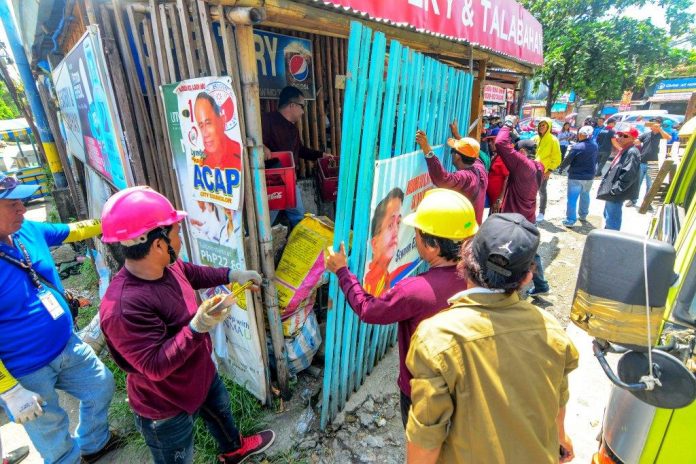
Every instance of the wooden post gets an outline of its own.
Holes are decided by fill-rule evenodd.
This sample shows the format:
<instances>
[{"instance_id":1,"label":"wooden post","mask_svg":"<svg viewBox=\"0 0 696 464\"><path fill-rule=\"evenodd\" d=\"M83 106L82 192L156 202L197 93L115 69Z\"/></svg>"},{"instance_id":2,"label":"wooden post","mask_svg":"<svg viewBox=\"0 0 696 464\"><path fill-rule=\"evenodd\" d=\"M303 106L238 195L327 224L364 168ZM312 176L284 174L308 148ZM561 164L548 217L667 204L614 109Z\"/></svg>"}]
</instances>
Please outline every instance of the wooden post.
<instances>
[{"instance_id":1,"label":"wooden post","mask_svg":"<svg viewBox=\"0 0 696 464\"><path fill-rule=\"evenodd\" d=\"M258 246L258 228L256 220L256 208L254 202L254 188L250 165L250 149L245 149L244 154L245 158L244 167L244 211L250 246L249 247L248 261L250 269L261 270L261 266ZM222 14L220 18L220 31L223 43L223 71L232 78L233 85L236 95L242 96L241 88L236 70L238 68L237 61L238 54L226 20ZM263 312L263 302L259 292L253 294L253 307L256 318L261 351L266 373L266 404L270 405L273 399L270 387L270 379L268 363L268 352L266 338L265 324ZM246 135L246 125L243 117L239 117L241 131Z\"/></svg>"},{"instance_id":2,"label":"wooden post","mask_svg":"<svg viewBox=\"0 0 696 464\"><path fill-rule=\"evenodd\" d=\"M478 138L476 134L480 131L483 105L483 92L487 66L487 60L480 60L479 63L478 75L473 85L472 96L472 101L470 113L471 114L470 121L478 120L478 122L469 133L468 136L475 138Z\"/></svg>"},{"instance_id":3,"label":"wooden post","mask_svg":"<svg viewBox=\"0 0 696 464\"><path fill-rule=\"evenodd\" d=\"M255 203L258 228L258 238L261 268L265 278L263 288L267 314L274 352L277 375L282 397L289 398L288 371L277 293L274 283L275 272L270 218L268 207L261 123L259 85L258 81L253 31L252 25L237 23L235 29L236 42L238 49L239 65L246 130L246 138L251 150L252 172L254 183Z\"/></svg>"}]
</instances>

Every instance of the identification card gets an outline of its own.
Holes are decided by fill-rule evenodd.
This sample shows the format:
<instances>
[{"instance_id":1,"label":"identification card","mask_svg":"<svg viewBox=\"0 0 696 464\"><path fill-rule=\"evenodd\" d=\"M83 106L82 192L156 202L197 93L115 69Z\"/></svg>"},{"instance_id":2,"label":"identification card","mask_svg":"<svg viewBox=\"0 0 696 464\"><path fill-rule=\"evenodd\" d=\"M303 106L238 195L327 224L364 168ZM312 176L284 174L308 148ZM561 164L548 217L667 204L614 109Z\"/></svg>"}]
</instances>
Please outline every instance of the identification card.
<instances>
[{"instance_id":1,"label":"identification card","mask_svg":"<svg viewBox=\"0 0 696 464\"><path fill-rule=\"evenodd\" d=\"M43 305L48 312L53 318L55 320L64 314L64 310L58 301L53 293L46 289L41 289L38 294L40 300Z\"/></svg>"}]
</instances>

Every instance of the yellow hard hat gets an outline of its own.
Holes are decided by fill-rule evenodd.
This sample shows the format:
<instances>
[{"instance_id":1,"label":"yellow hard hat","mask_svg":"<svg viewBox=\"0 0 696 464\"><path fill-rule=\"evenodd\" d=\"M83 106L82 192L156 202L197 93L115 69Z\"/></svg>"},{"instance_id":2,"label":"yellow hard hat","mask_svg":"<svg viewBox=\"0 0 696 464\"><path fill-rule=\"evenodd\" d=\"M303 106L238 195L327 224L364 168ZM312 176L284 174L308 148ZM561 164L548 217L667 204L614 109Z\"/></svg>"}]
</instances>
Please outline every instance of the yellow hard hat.
<instances>
[{"instance_id":1,"label":"yellow hard hat","mask_svg":"<svg viewBox=\"0 0 696 464\"><path fill-rule=\"evenodd\" d=\"M402 223L416 228L428 234L457 241L465 239L474 235L478 229L474 207L468 199L459 193L452 190L441 188L435 188L426 192L423 199L415 211L404 218Z\"/></svg>"}]
</instances>

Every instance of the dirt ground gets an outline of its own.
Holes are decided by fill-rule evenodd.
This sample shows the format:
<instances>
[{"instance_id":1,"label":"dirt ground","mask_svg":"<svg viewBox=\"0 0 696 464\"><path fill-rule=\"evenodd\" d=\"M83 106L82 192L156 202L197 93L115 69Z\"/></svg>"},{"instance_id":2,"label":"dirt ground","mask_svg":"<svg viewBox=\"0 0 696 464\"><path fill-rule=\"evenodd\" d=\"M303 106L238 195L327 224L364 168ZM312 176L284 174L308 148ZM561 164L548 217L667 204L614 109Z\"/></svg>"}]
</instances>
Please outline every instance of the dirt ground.
<instances>
[{"instance_id":1,"label":"dirt ground","mask_svg":"<svg viewBox=\"0 0 696 464\"><path fill-rule=\"evenodd\" d=\"M344 410L323 433L318 430L319 412L307 407L306 397L312 396L299 394L306 388L311 393L317 392L321 382L301 375L297 390L286 412L279 414L269 411L269 421L277 435L276 444L263 456L251 462L296 463L341 463L380 462L385 464L405 462L404 435L399 410L399 397L396 385L398 355L394 346L374 370L360 390L350 398ZM534 301L540 307L550 312L567 325L578 268L586 236L591 230L603 226L602 212L604 203L594 199L598 181L594 185L589 221L573 229L568 229L560 225L565 216L566 177L553 175L549 184L549 202L545 221L538 224L542 241L540 252L552 293ZM597 447L596 436L600 431L604 405L610 390L610 384L592 355L590 338L570 323L568 332L581 353L580 367L570 376L571 397L566 416L567 429L574 441L576 458L573 462L588 463ZM29 443L21 427L7 423L0 428L6 450ZM624 231L643 235L650 217L640 215L632 208L624 208ZM102 463L149 463L149 456L130 456L120 452L101 460ZM32 464L42 462L34 451L26 463Z\"/></svg>"}]
</instances>

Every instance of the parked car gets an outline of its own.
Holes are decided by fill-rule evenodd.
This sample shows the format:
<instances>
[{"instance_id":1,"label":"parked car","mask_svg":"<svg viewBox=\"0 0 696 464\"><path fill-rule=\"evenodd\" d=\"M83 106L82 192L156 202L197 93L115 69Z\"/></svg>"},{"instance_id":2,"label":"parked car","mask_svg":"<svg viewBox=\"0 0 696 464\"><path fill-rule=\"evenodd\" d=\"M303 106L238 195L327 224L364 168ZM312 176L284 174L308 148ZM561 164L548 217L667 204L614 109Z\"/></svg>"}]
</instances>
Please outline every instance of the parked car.
<instances>
[{"instance_id":1,"label":"parked car","mask_svg":"<svg viewBox=\"0 0 696 464\"><path fill-rule=\"evenodd\" d=\"M523 119L519 121L519 126L520 138L524 140L532 138L533 136L537 134L537 127L538 123L541 118L537 117L529 117ZM552 126L552 133L557 136L562 130L563 123L553 119Z\"/></svg>"},{"instance_id":2,"label":"parked car","mask_svg":"<svg viewBox=\"0 0 696 464\"><path fill-rule=\"evenodd\" d=\"M660 116L664 119L669 119L673 121L675 125L681 124L684 120L684 116L671 114L667 114L667 110L638 110L634 111L629 111L616 113L610 116L605 122L613 121L616 123L624 122L635 123L644 120L648 120L654 117Z\"/></svg>"}]
</instances>

